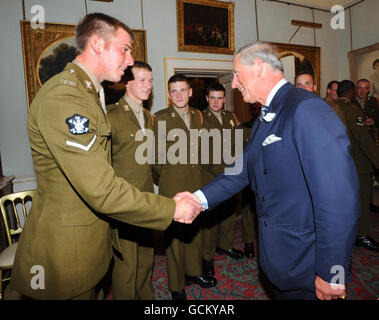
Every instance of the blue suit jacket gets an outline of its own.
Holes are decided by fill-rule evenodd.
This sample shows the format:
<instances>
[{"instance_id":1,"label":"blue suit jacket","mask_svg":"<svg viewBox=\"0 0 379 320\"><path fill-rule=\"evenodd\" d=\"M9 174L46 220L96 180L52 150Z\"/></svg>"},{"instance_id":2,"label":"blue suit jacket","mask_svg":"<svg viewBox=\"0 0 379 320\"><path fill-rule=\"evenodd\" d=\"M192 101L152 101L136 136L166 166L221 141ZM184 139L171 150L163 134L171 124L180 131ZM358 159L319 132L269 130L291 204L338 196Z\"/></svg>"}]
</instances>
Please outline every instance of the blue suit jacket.
<instances>
[{"instance_id":1,"label":"blue suit jacket","mask_svg":"<svg viewBox=\"0 0 379 320\"><path fill-rule=\"evenodd\" d=\"M276 115L271 122L256 120L253 126L250 140L244 151L242 161L242 170L239 174L231 175L222 174L201 189L207 199L210 209L239 191L249 184L255 192L259 226L259 246L260 264L272 283L282 290L314 290L316 274L328 282L336 280L336 276L346 276L338 281L349 281L351 276L351 256L356 233L357 220L360 214L359 199L359 184L356 169L349 152L350 144L345 127L335 112L324 101L314 94L286 83L275 95L269 107ZM282 139L264 146L263 141L272 134Z\"/></svg>"}]
</instances>

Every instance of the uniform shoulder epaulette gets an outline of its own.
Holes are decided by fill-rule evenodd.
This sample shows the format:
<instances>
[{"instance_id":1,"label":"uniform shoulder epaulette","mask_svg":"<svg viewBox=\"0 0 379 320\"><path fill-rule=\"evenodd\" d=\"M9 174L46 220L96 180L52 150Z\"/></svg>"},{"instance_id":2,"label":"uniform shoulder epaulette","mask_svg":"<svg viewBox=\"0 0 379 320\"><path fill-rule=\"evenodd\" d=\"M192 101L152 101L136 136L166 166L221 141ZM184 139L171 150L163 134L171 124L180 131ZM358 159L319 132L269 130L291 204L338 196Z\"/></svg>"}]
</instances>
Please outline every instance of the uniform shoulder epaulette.
<instances>
[{"instance_id":1,"label":"uniform shoulder epaulette","mask_svg":"<svg viewBox=\"0 0 379 320\"><path fill-rule=\"evenodd\" d=\"M111 111L116 109L120 106L118 102L116 103L107 105L106 108L107 112L111 112Z\"/></svg>"},{"instance_id":2,"label":"uniform shoulder epaulette","mask_svg":"<svg viewBox=\"0 0 379 320\"><path fill-rule=\"evenodd\" d=\"M162 115L166 113L168 109L169 108L163 108L165 109L158 110L158 111L154 113L154 117Z\"/></svg>"}]
</instances>

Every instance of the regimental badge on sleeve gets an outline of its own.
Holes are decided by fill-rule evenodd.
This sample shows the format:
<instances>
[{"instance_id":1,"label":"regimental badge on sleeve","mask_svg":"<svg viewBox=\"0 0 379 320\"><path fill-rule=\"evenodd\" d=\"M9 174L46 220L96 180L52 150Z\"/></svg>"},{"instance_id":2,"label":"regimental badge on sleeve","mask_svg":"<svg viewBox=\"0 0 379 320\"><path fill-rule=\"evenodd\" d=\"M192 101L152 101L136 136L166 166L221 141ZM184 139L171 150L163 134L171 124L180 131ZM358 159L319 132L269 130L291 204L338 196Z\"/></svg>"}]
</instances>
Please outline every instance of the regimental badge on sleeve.
<instances>
[{"instance_id":1,"label":"regimental badge on sleeve","mask_svg":"<svg viewBox=\"0 0 379 320\"><path fill-rule=\"evenodd\" d=\"M73 134L78 135L86 133L89 131L89 121L90 120L85 117L78 114L75 114L69 118L66 119L66 122L69 128L69 131Z\"/></svg>"}]
</instances>

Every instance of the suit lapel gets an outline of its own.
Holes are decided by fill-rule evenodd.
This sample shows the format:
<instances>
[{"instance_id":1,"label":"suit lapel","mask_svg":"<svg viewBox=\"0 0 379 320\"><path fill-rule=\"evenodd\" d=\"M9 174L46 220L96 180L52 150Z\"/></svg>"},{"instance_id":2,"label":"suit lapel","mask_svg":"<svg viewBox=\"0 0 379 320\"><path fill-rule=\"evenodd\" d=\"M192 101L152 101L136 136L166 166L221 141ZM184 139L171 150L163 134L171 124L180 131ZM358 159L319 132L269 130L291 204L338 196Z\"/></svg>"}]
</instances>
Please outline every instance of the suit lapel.
<instances>
[{"instance_id":1,"label":"suit lapel","mask_svg":"<svg viewBox=\"0 0 379 320\"><path fill-rule=\"evenodd\" d=\"M266 137L270 134L275 133L273 129L281 116L281 113L284 109L287 99L289 93L293 87L290 83L287 83L281 87L275 95L273 99L270 104L270 108L269 112L275 113L275 117L269 122L267 122L263 119L261 122L258 117L256 121L255 120L252 130L252 135L251 142L252 146L250 150L251 162L256 163L261 154L263 150L263 146L262 144Z\"/></svg>"}]
</instances>

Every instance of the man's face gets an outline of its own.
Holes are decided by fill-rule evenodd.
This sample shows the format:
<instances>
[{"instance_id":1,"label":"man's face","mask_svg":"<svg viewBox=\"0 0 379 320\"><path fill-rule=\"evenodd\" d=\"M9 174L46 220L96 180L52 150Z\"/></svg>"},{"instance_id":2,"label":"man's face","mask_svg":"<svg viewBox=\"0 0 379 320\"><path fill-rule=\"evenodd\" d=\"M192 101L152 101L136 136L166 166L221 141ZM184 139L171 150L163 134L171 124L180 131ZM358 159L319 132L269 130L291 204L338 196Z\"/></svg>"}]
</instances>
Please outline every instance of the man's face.
<instances>
[{"instance_id":1,"label":"man's face","mask_svg":"<svg viewBox=\"0 0 379 320\"><path fill-rule=\"evenodd\" d=\"M310 92L315 92L316 90L316 86L314 83L312 76L307 74L302 74L297 77L295 81L295 85L297 88L301 88L306 90Z\"/></svg>"},{"instance_id":2,"label":"man's face","mask_svg":"<svg viewBox=\"0 0 379 320\"><path fill-rule=\"evenodd\" d=\"M152 85L153 79L152 72L146 69L138 68L132 68L132 72L135 79L130 81L126 84L126 92L128 96L133 100L139 103L148 99L152 89Z\"/></svg>"},{"instance_id":3,"label":"man's face","mask_svg":"<svg viewBox=\"0 0 379 320\"><path fill-rule=\"evenodd\" d=\"M242 94L244 102L253 103L257 102L257 98L255 95L255 86L256 78L253 71L255 63L252 65L248 65L240 64L240 56L237 55L234 61L234 74L232 84L232 89L238 89Z\"/></svg>"},{"instance_id":4,"label":"man's face","mask_svg":"<svg viewBox=\"0 0 379 320\"><path fill-rule=\"evenodd\" d=\"M212 110L215 112L220 112L222 109L224 105L225 101L225 93L222 91L210 91L208 95L207 94L206 99L211 110Z\"/></svg>"},{"instance_id":5,"label":"man's face","mask_svg":"<svg viewBox=\"0 0 379 320\"><path fill-rule=\"evenodd\" d=\"M123 29L119 28L117 31L115 36L104 44L104 50L101 54L103 64L102 65L102 79L98 79L101 81L106 80L113 82L119 82L126 68L134 63L132 56L132 48L130 35Z\"/></svg>"},{"instance_id":6,"label":"man's face","mask_svg":"<svg viewBox=\"0 0 379 320\"><path fill-rule=\"evenodd\" d=\"M358 97L362 99L366 98L369 92L370 88L370 83L366 81L361 81L357 83L356 88L356 93Z\"/></svg>"},{"instance_id":7,"label":"man's face","mask_svg":"<svg viewBox=\"0 0 379 320\"><path fill-rule=\"evenodd\" d=\"M327 90L328 94L331 98L335 100L336 99L338 98L337 92L338 84L336 83L332 83L330 90L329 87Z\"/></svg>"},{"instance_id":8,"label":"man's face","mask_svg":"<svg viewBox=\"0 0 379 320\"><path fill-rule=\"evenodd\" d=\"M187 82L183 81L180 81L169 84L168 93L169 97L174 105L178 108L184 108L188 106L189 99L192 95L192 90L187 83Z\"/></svg>"}]
</instances>

